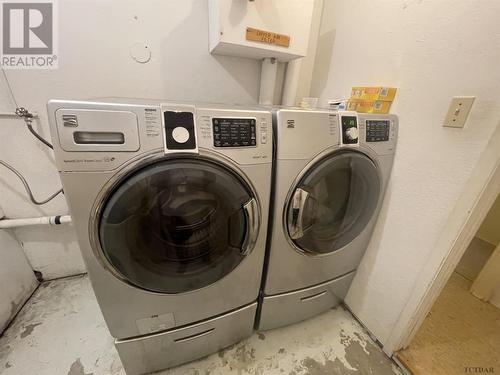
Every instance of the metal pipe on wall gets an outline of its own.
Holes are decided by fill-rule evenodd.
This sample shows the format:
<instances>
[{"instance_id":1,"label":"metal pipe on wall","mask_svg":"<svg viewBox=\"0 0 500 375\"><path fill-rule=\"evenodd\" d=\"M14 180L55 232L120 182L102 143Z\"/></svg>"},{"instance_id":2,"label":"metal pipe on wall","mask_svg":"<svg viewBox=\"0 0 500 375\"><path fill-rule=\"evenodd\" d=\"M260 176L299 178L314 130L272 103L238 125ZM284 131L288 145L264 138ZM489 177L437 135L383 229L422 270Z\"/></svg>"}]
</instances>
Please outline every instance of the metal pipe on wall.
<instances>
[{"instance_id":1,"label":"metal pipe on wall","mask_svg":"<svg viewBox=\"0 0 500 375\"><path fill-rule=\"evenodd\" d=\"M262 105L272 105L275 103L273 102L275 89L277 74L278 64L275 58L265 58L262 60L261 71L260 83L259 104Z\"/></svg>"},{"instance_id":2,"label":"metal pipe on wall","mask_svg":"<svg viewBox=\"0 0 500 375\"><path fill-rule=\"evenodd\" d=\"M296 59L288 62L286 70L283 90L282 101L282 106L297 106L296 99L297 93L301 68L302 59Z\"/></svg>"},{"instance_id":3,"label":"metal pipe on wall","mask_svg":"<svg viewBox=\"0 0 500 375\"><path fill-rule=\"evenodd\" d=\"M12 118L19 119L19 115L18 115L14 112L0 112L0 117ZM33 118L38 119L39 117L38 113L37 112L33 112L35 113L32 113Z\"/></svg>"}]
</instances>

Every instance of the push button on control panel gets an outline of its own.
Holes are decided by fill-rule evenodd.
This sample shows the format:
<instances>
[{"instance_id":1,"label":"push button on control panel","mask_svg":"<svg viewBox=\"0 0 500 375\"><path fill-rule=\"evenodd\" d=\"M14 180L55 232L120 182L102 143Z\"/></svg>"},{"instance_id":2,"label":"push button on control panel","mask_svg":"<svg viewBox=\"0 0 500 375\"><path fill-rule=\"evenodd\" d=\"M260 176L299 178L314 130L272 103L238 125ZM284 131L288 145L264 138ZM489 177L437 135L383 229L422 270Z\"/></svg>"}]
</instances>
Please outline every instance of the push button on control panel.
<instances>
[{"instance_id":1,"label":"push button on control panel","mask_svg":"<svg viewBox=\"0 0 500 375\"><path fill-rule=\"evenodd\" d=\"M262 132L261 135L261 144L266 144L267 142L267 134L266 132Z\"/></svg>"},{"instance_id":2,"label":"push button on control panel","mask_svg":"<svg viewBox=\"0 0 500 375\"><path fill-rule=\"evenodd\" d=\"M263 120L260 124L261 140L261 144L266 144L267 142L267 123L264 121Z\"/></svg>"}]
</instances>

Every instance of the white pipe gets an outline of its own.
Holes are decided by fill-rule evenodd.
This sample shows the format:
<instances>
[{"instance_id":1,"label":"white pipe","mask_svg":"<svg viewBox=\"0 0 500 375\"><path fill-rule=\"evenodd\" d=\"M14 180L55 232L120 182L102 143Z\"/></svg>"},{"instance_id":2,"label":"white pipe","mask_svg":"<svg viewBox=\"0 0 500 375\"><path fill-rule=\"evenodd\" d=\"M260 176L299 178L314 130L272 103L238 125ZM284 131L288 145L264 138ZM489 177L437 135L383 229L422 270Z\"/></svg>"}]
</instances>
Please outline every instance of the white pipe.
<instances>
[{"instance_id":1,"label":"white pipe","mask_svg":"<svg viewBox=\"0 0 500 375\"><path fill-rule=\"evenodd\" d=\"M72 222L71 215L57 215L55 216L50 216L33 218L11 219L4 219L0 220L0 229L6 229L25 226L40 225L58 225Z\"/></svg>"},{"instance_id":2,"label":"white pipe","mask_svg":"<svg viewBox=\"0 0 500 375\"><path fill-rule=\"evenodd\" d=\"M5 117L20 118L15 112L0 112L0 117ZM32 112L33 118L39 118L38 114L39 113L35 112L33 114Z\"/></svg>"},{"instance_id":3,"label":"white pipe","mask_svg":"<svg viewBox=\"0 0 500 375\"><path fill-rule=\"evenodd\" d=\"M302 59L297 59L295 60L289 61L286 70L282 99L282 106L297 106L297 91L298 87L301 68Z\"/></svg>"},{"instance_id":4,"label":"white pipe","mask_svg":"<svg viewBox=\"0 0 500 375\"><path fill-rule=\"evenodd\" d=\"M259 105L273 105L274 94L276 82L278 64L275 58L264 58L262 62L261 69L260 87L259 100Z\"/></svg>"}]
</instances>

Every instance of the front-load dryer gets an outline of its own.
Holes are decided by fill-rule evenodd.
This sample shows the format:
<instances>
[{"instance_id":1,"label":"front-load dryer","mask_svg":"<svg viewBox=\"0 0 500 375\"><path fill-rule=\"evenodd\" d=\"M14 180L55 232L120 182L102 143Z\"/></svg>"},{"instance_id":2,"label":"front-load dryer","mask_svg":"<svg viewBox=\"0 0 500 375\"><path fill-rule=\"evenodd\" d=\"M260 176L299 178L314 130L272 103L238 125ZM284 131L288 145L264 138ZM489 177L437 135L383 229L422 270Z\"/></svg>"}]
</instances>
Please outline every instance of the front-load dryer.
<instances>
[{"instance_id":1,"label":"front-load dryer","mask_svg":"<svg viewBox=\"0 0 500 375\"><path fill-rule=\"evenodd\" d=\"M264 291L260 315L259 330L269 329L300 321L324 311L340 303L346 294L370 239L382 202L392 167L397 138L398 120L395 115L358 114L354 112L336 112L324 110L307 110L281 109L274 112L273 117L276 143L272 223L271 236L269 240L267 270L263 286Z\"/></svg>"},{"instance_id":2,"label":"front-load dryer","mask_svg":"<svg viewBox=\"0 0 500 375\"><path fill-rule=\"evenodd\" d=\"M272 163L272 120L270 111L210 105L197 105L121 99L95 102L73 101L50 101L48 107L55 157L81 250L96 297L127 374L141 374L173 366L209 354L249 336L254 327L265 249Z\"/></svg>"}]
</instances>

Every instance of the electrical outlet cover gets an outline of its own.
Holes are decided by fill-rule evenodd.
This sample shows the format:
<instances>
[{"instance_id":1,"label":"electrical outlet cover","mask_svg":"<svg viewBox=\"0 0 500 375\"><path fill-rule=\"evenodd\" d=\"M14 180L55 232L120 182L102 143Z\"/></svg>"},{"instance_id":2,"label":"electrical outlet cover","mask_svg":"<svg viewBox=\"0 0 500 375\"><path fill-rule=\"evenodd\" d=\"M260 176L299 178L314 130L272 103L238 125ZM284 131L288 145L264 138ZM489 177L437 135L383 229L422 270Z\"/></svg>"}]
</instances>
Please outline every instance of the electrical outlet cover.
<instances>
[{"instance_id":1,"label":"electrical outlet cover","mask_svg":"<svg viewBox=\"0 0 500 375\"><path fill-rule=\"evenodd\" d=\"M475 96L458 96L452 98L447 114L444 121L443 126L446 127L463 128L465 124L475 99Z\"/></svg>"}]
</instances>

